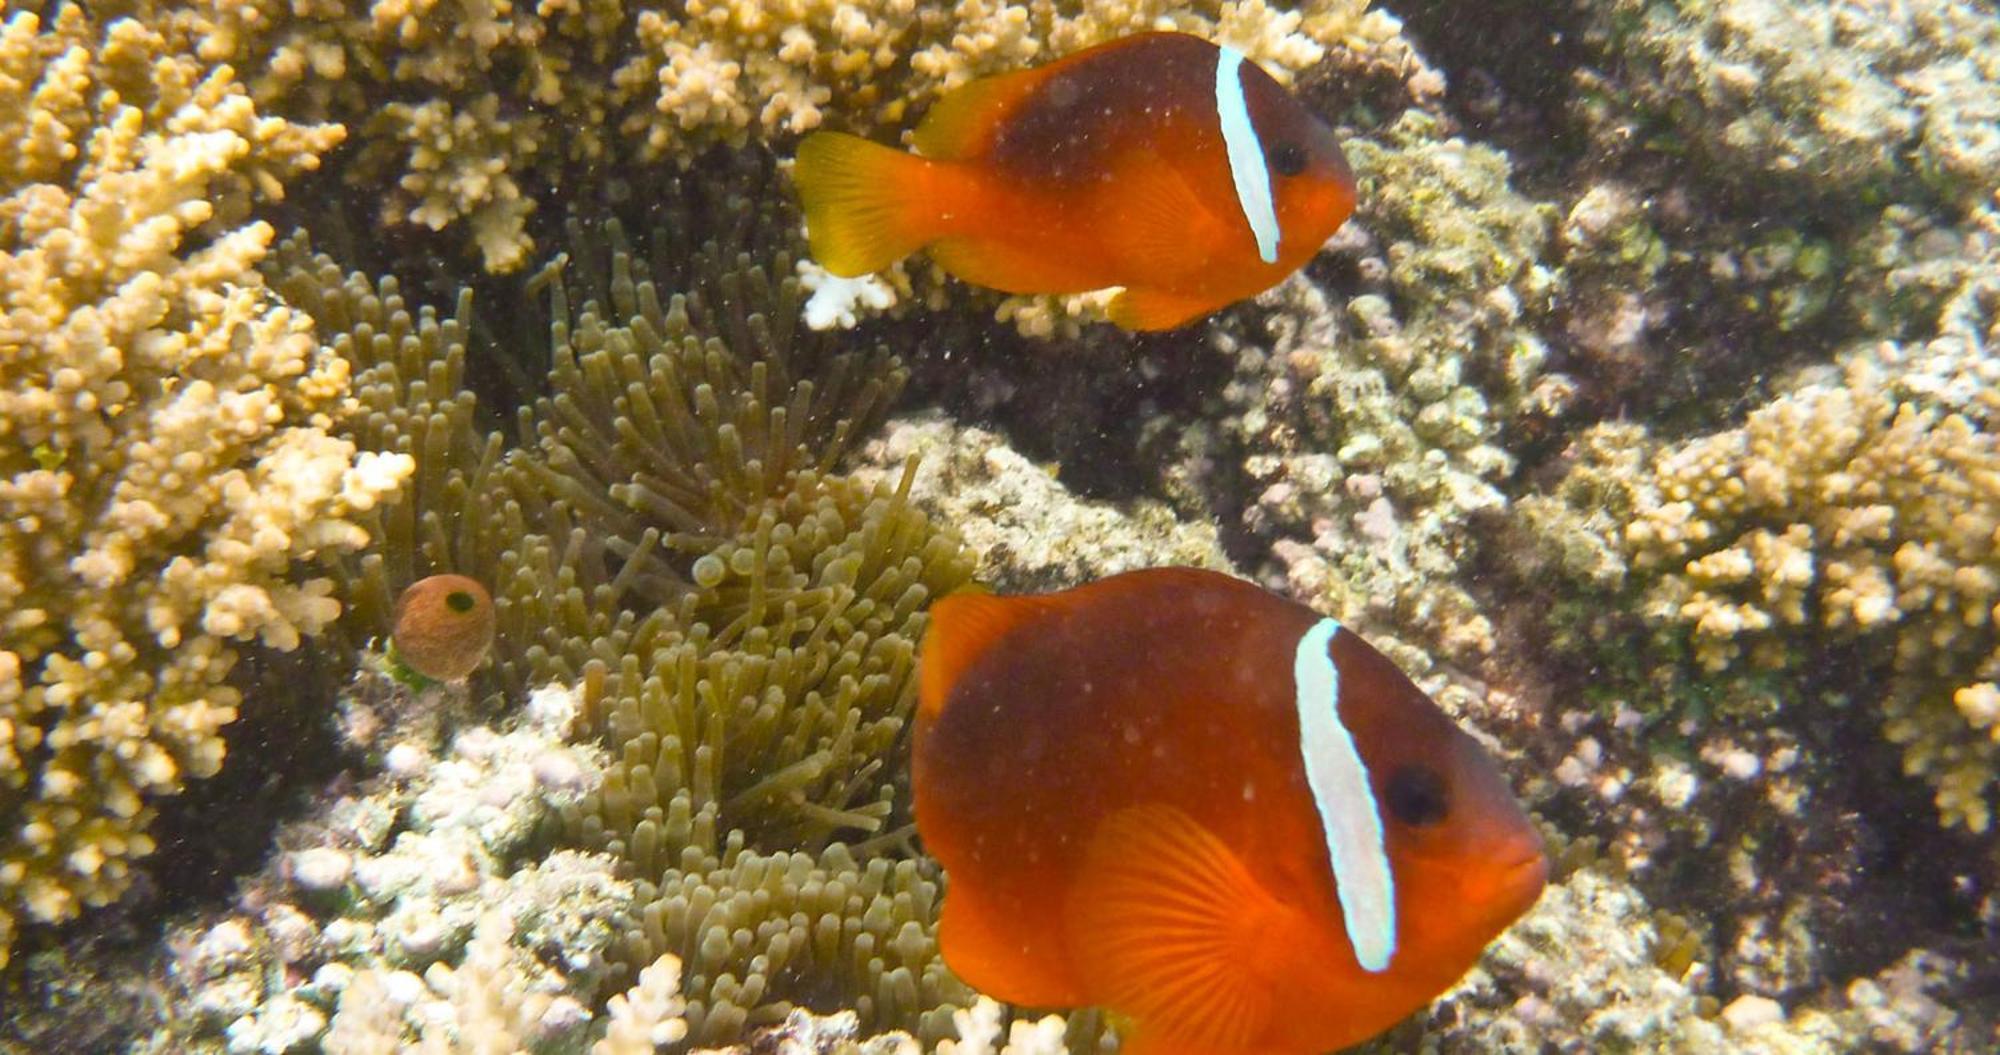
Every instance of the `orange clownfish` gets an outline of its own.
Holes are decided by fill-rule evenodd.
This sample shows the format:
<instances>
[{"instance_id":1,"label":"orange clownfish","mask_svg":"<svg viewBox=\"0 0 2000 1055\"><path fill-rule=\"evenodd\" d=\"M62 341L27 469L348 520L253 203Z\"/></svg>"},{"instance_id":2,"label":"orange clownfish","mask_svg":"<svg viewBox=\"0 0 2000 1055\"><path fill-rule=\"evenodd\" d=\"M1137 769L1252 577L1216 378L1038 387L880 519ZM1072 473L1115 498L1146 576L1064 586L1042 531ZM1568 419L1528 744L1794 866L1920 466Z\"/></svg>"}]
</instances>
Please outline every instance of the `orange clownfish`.
<instances>
[{"instance_id":1,"label":"orange clownfish","mask_svg":"<svg viewBox=\"0 0 2000 1055\"><path fill-rule=\"evenodd\" d=\"M881 270L918 248L962 280L1013 293L1076 293L1122 285L1110 316L1126 329L1169 330L1270 287L1310 259L1354 209L1355 180L1330 128L1241 52L1181 33L1149 32L1118 39L1037 68L971 82L940 99L912 135L919 157L842 133L816 132L800 144L794 176L803 202L813 256L832 274L849 278Z\"/></svg>"},{"instance_id":2,"label":"orange clownfish","mask_svg":"<svg viewBox=\"0 0 2000 1055\"><path fill-rule=\"evenodd\" d=\"M1036 1008L1100 1004L1130 1023L1125 1055L1311 1055L1370 1039L1434 998L1471 967L1486 944L1536 901L1547 874L1541 840L1487 754L1377 650L1333 620L1233 577L1189 568L1131 572L1068 591L1038 596L953 595L936 603L922 647L912 775L916 825L948 877L938 939L947 964L973 988Z\"/></svg>"}]
</instances>

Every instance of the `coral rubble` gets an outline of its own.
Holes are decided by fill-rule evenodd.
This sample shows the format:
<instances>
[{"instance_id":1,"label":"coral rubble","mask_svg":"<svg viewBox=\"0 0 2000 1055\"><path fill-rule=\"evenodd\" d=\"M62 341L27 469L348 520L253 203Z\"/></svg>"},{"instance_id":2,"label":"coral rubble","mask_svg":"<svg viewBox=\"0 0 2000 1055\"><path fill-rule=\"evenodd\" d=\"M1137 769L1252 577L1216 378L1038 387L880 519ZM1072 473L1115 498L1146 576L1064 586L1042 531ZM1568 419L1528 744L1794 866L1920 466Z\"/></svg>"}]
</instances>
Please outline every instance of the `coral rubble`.
<instances>
[{"instance_id":1,"label":"coral rubble","mask_svg":"<svg viewBox=\"0 0 2000 1055\"><path fill-rule=\"evenodd\" d=\"M579 798L601 779L601 756L565 737L576 708L574 693L554 688L537 695L506 728L468 725L441 741L436 728L410 722L384 733L383 770L286 825L278 840L286 849L250 885L236 909L182 923L174 981L189 1013L158 1024L134 1043L137 1050L281 1052L323 1042L326 1052L407 1051L419 1041L457 1051L490 1050L493 1044L583 1038L592 1017L586 1001L608 969L605 956L632 910L632 887L608 856L547 851L539 839L556 809ZM376 674L356 684L351 703L405 712L442 705L447 690L433 688L423 696ZM269 986L273 977L290 977L291 985Z\"/></svg>"}]
</instances>

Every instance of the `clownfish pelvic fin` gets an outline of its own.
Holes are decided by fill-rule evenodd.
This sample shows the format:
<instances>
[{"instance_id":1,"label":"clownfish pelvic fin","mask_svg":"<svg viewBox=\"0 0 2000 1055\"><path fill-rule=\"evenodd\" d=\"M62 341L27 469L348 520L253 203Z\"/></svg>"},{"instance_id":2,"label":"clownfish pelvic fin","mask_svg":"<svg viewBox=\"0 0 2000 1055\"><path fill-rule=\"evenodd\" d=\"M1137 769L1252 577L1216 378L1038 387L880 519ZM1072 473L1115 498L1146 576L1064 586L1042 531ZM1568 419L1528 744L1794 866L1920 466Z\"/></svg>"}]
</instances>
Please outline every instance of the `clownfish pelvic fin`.
<instances>
[{"instance_id":1,"label":"clownfish pelvic fin","mask_svg":"<svg viewBox=\"0 0 2000 1055\"><path fill-rule=\"evenodd\" d=\"M1176 329L1215 309L1210 301L1158 289L1128 288L1113 298L1107 312L1114 323L1128 330L1141 331L1159 331Z\"/></svg>"},{"instance_id":2,"label":"clownfish pelvic fin","mask_svg":"<svg viewBox=\"0 0 2000 1055\"><path fill-rule=\"evenodd\" d=\"M1178 807L1153 804L1124 809L1108 817L1097 830L1069 899L1068 916L1078 974L1105 1002L1131 1014L1135 1024L1123 1050L1161 1055L1244 1055L1255 1050L1274 1013L1271 978L1286 968L1275 955L1295 930L1294 913L1271 896L1218 837Z\"/></svg>"},{"instance_id":3,"label":"clownfish pelvic fin","mask_svg":"<svg viewBox=\"0 0 2000 1055\"><path fill-rule=\"evenodd\" d=\"M793 176L807 217L810 246L815 262L837 277L856 277L880 271L925 245L939 234L931 193L932 162L856 136L835 132L816 132L799 145Z\"/></svg>"},{"instance_id":4,"label":"clownfish pelvic fin","mask_svg":"<svg viewBox=\"0 0 2000 1055\"><path fill-rule=\"evenodd\" d=\"M992 908L986 895L974 883L954 879L948 887L938 923L939 943L952 950L952 971L969 985L982 992L1005 993L1009 1002L1040 1007L1074 1006L1088 1002L1088 995L1076 982L1058 938L1048 934L1023 935L1017 919Z\"/></svg>"}]
</instances>

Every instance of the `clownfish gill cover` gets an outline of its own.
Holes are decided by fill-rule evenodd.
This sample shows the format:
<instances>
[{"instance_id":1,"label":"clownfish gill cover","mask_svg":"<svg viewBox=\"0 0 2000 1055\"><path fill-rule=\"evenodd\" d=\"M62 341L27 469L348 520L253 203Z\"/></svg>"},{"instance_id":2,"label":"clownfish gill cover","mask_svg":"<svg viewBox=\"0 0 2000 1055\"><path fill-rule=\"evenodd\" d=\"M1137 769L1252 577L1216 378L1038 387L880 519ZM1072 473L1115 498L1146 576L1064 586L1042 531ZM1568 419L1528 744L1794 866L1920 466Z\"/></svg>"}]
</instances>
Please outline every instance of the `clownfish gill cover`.
<instances>
[{"instance_id":1,"label":"clownfish gill cover","mask_svg":"<svg viewBox=\"0 0 2000 1055\"><path fill-rule=\"evenodd\" d=\"M1989 0L1579 0L1504 6L1383 1L639 0L447 5L415 0L53 0L0 11L0 759L0 1052L1077 1055L1321 1055L1328 1052L1975 1053L2000 1045L2000 299L2000 15Z\"/></svg>"}]
</instances>

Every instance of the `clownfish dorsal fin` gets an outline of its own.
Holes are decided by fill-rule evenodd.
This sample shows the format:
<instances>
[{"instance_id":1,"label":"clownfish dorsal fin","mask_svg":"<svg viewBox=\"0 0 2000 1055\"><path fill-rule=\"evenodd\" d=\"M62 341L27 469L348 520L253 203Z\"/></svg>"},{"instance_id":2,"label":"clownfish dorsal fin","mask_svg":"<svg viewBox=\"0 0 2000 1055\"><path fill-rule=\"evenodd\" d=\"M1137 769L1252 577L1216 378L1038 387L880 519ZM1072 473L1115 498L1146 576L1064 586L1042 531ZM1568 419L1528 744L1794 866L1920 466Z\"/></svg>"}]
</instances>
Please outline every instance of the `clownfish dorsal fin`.
<instances>
[{"instance_id":1,"label":"clownfish dorsal fin","mask_svg":"<svg viewBox=\"0 0 2000 1055\"><path fill-rule=\"evenodd\" d=\"M1120 810L1103 821L1092 838L1066 908L1070 944L1079 979L1104 1003L1131 1015L1136 1025L1123 1050L1165 1053L1245 1053L1255 1049L1274 1012L1273 980L1284 968L1276 955L1297 927L1293 913L1268 893L1224 842L1183 810L1152 803Z\"/></svg>"},{"instance_id":2,"label":"clownfish dorsal fin","mask_svg":"<svg viewBox=\"0 0 2000 1055\"><path fill-rule=\"evenodd\" d=\"M997 132L1026 100L1049 79L1112 52L1145 45L1166 33L1139 33L1103 43L1036 67L977 79L951 90L934 102L911 135L911 143L923 157L934 159L963 159L983 155L991 146Z\"/></svg>"},{"instance_id":3,"label":"clownfish dorsal fin","mask_svg":"<svg viewBox=\"0 0 2000 1055\"><path fill-rule=\"evenodd\" d=\"M911 132L911 144L926 158L937 160L962 159L984 155L998 131L1019 106L1047 78L1054 67L1050 66L997 75L969 82L950 91L933 103L916 129Z\"/></svg>"},{"instance_id":4,"label":"clownfish dorsal fin","mask_svg":"<svg viewBox=\"0 0 2000 1055\"><path fill-rule=\"evenodd\" d=\"M951 690L966 669L1007 633L1057 603L1035 596L1001 597L976 587L957 591L934 603L929 612L929 623L922 641L919 660L919 713L933 717L941 712Z\"/></svg>"}]
</instances>

